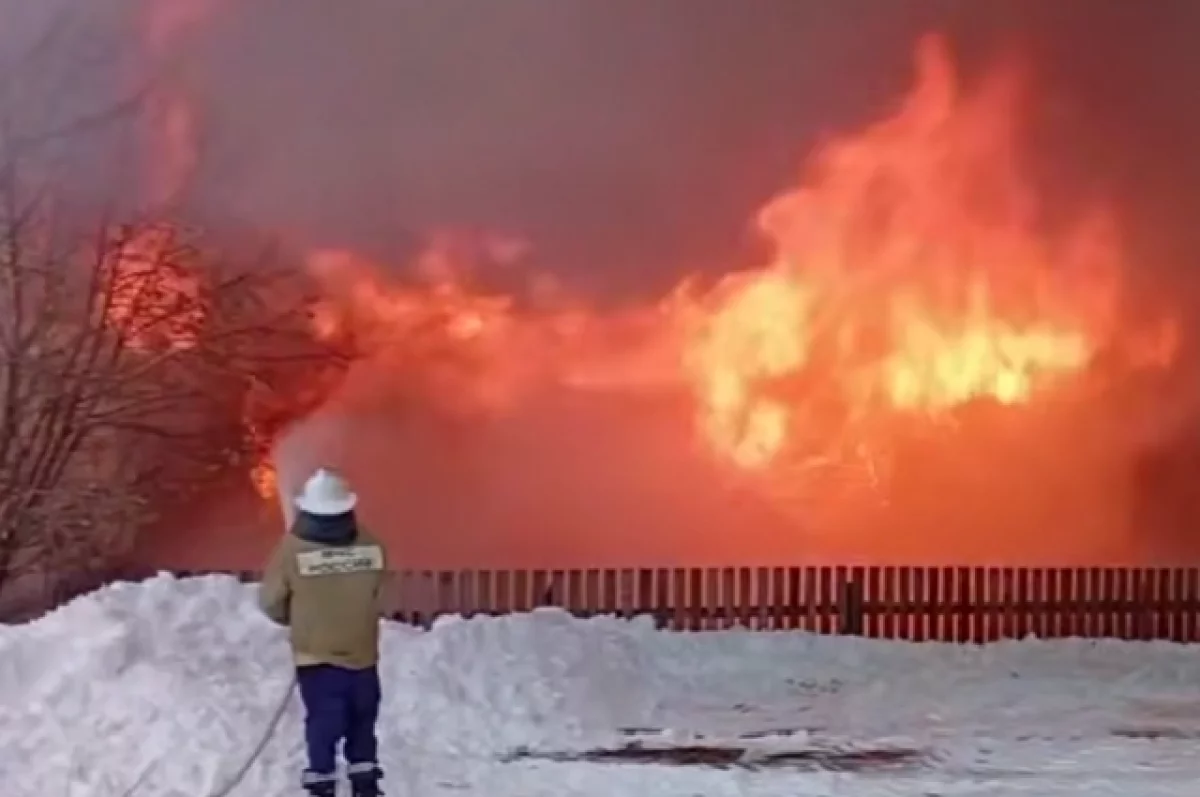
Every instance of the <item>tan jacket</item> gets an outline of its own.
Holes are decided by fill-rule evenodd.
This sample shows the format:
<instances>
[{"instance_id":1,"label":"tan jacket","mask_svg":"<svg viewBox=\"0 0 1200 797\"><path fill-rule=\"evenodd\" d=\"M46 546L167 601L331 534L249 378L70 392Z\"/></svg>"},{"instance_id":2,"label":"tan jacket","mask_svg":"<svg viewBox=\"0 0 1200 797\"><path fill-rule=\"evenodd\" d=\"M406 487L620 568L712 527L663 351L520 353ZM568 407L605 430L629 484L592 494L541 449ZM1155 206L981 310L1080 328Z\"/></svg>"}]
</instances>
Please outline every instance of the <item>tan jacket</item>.
<instances>
[{"instance_id":1,"label":"tan jacket","mask_svg":"<svg viewBox=\"0 0 1200 797\"><path fill-rule=\"evenodd\" d=\"M285 536L277 546L264 573L259 595L260 607L271 620L290 628L290 638L296 665L330 664L355 669L363 669L376 665L379 657L379 629L387 561L384 549L378 541L360 529L353 529L350 544L332 545L304 538L303 529L299 528Z\"/></svg>"}]
</instances>

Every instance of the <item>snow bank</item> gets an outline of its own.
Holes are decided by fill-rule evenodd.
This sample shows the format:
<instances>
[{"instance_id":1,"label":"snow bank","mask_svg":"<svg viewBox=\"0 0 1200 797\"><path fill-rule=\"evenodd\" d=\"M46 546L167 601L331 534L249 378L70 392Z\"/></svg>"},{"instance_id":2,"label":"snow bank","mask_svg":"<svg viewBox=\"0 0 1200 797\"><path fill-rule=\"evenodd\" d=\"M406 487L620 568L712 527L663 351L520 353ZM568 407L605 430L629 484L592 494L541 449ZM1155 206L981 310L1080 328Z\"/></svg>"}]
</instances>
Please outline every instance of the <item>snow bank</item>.
<instances>
[{"instance_id":1,"label":"snow bank","mask_svg":"<svg viewBox=\"0 0 1200 797\"><path fill-rule=\"evenodd\" d=\"M0 781L17 794L123 794L138 780L195 784L188 793L209 791L227 777L229 752L252 746L266 715L278 704L289 684L288 655L268 621L255 615L247 587L230 578L179 581L164 576L140 585L118 584L75 602L31 625L0 629L0 729L4 734L0 756Z\"/></svg>"},{"instance_id":2,"label":"snow bank","mask_svg":"<svg viewBox=\"0 0 1200 797\"><path fill-rule=\"evenodd\" d=\"M986 647L905 644L742 631L699 634L661 634L648 621L576 620L557 610L500 618L443 620L427 632L387 623L384 634L382 756L396 793L521 794L614 794L611 778L624 778L645 795L677 793L651 784L676 783L681 793L757 793L757 781L727 780L713 790L696 778L736 778L736 774L607 774L594 782L577 769L557 771L555 785L533 780L537 765L500 765L497 760L517 748L559 751L614 743L635 728L658 739L747 737L827 744L897 742L938 750L950 767L1028 769L1040 756L1051 770L1067 761L1097 779L1121 768L1155 766L1194 777L1192 745L1185 732L1176 742L1156 742L1151 756L1145 742L1114 739L1112 728L1168 724L1200 736L1200 691L1195 680L1197 649L1175 645L1077 641L1005 643ZM116 585L79 600L30 625L0 628L0 792L9 797L54 795L98 797L155 797L208 795L225 785L254 749L290 688L292 667L284 633L258 614L252 588L226 576L181 580L165 575L138 585ZM294 794L302 759L302 710L293 694L279 728L234 796ZM794 782L778 793L827 793L830 781Z\"/></svg>"},{"instance_id":3,"label":"snow bank","mask_svg":"<svg viewBox=\"0 0 1200 797\"><path fill-rule=\"evenodd\" d=\"M120 794L143 776L149 786L188 782L188 794L209 793L231 777L242 753L253 748L289 687L292 668L284 634L256 611L253 587L222 576L180 580L164 575L144 583L115 585L75 601L36 623L0 629L0 776L6 796L14 782L34 793L66 794L71 782L88 795ZM654 669L646 654L651 624L605 619L579 623L561 611L543 610L530 615L496 619L444 620L428 633L391 623L385 625L383 673L385 700L380 736L406 751L484 758L527 747L599 744L611 739L615 728L644 723L655 707ZM301 711L297 702L286 716L278 746L287 752L284 773L293 783L302 763L299 748Z\"/></svg>"},{"instance_id":4,"label":"snow bank","mask_svg":"<svg viewBox=\"0 0 1200 797\"><path fill-rule=\"evenodd\" d=\"M647 724L655 712L658 687L646 640L655 632L650 621L626 622L607 617L580 622L560 610L543 609L530 614L498 618L444 619L425 635L392 633L385 636L384 669L389 687L386 709L389 724L402 735L456 754L484 755L507 752L519 747L562 747L594 745L611 741L613 729Z\"/></svg>"}]
</instances>

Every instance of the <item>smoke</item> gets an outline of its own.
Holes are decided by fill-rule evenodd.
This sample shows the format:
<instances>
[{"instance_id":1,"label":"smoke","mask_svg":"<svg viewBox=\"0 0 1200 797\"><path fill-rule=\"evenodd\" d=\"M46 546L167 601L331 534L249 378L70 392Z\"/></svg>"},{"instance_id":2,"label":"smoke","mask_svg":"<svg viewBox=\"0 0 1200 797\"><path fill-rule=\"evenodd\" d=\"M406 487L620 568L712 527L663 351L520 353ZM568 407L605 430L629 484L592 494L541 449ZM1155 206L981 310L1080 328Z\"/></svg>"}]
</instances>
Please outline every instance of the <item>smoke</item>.
<instances>
[{"instance_id":1,"label":"smoke","mask_svg":"<svg viewBox=\"0 0 1200 797\"><path fill-rule=\"evenodd\" d=\"M1195 210L1200 209L1200 156L1190 144L1200 132L1199 76L1187 66L1200 9L1186 0L1134 5L1118 0L1015 1L980 4L935 0L759 3L517 0L484 6L465 0L364 0L338 8L320 0L45 0L3 0L0 42L7 122L42 131L103 112L147 86L185 96L195 112L193 135L201 156L189 192L196 215L289 234L306 243L344 244L396 254L410 249L425 230L449 223L502 229L535 242L543 259L599 293L650 292L697 268L724 269L746 257L746 221L764 198L789 182L803 153L824 134L872 118L905 87L912 44L924 30L946 31L970 68L990 62L999 51L1017 51L1032 67L1043 129L1061 139L1076 172L1111 184L1141 218L1146 245L1174 256L1192 249ZM72 138L76 164L88 159L79 181L114 180L113 139Z\"/></svg>"},{"instance_id":2,"label":"smoke","mask_svg":"<svg viewBox=\"0 0 1200 797\"><path fill-rule=\"evenodd\" d=\"M754 8L709 2L673 4L520 1L485 7L467 2L361 2L334 14L325 2L262 2L216 15L208 36L196 42L194 82L203 88L215 162L202 192L210 208L318 242L366 247L398 262L421 232L448 223L503 229L535 242L540 256L597 294L653 291L696 267L724 270L745 254L746 220L759 202L791 177L802 152L825 130L873 113L902 86L911 44L939 3L920 13L904 4L757 4Z\"/></svg>"},{"instance_id":3,"label":"smoke","mask_svg":"<svg viewBox=\"0 0 1200 797\"><path fill-rule=\"evenodd\" d=\"M893 103L908 83L912 44L925 30L945 30L972 70L1007 49L1017 52L1035 74L1035 129L1046 131L1041 167L1049 191L1098 191L1119 197L1121 217L1132 226L1141 289L1194 294L1200 196L1200 78L1189 61L1200 10L1190 0L1084 0L989 2L844 0L838 3L592 0L364 0L334 5L325 0L0 0L6 108L19 108L21 124L41 132L104 112L143 88L187 100L186 146L143 175L146 154L173 151L161 141L149 148L141 122L104 126L105 134L66 138L46 160L84 196L138 186L155 198L186 188L187 213L204 223L275 232L296 247L341 247L366 252L382 262L408 264L426 231L447 224L503 230L533 243L535 259L595 300L657 294L685 273L722 272L755 260L747 222L765 199L792 182L804 153L832 130L856 127ZM319 463L345 467L364 492L385 497L383 517L402 518L411 547L431 562L440 552L492 561L567 554L597 561L637 550L660 562L697 555L688 541L699 526L730 528L728 543L704 548L714 558L755 547L795 557L819 541L728 490L687 452L679 408L628 411L602 405L547 396L470 446L454 444L455 424L417 414L399 421L362 412L351 394L286 435L275 452L285 496ZM521 536L496 537L481 529L523 525ZM1162 425L1146 424L1149 439L1171 437ZM15 68L33 52L37 68Z\"/></svg>"},{"instance_id":4,"label":"smoke","mask_svg":"<svg viewBox=\"0 0 1200 797\"><path fill-rule=\"evenodd\" d=\"M1196 154L1163 141L1159 130L1197 127L1186 87L1148 105L1143 88L1180 78L1158 50L1196 15L1183 3L1133 16L1118 2L972 6L947 3L772 5L514 2L487 8L465 2L356 4L331 27L325 4L290 2L221 13L195 46L192 82L203 93L213 155L199 181L199 204L309 245L340 245L374 254L383 262L408 263L423 231L447 223L503 229L533 243L539 259L594 297L655 293L685 272L726 270L749 260L746 222L765 197L791 181L803 153L830 130L856 126L894 103L908 81L912 42L926 29L947 30L971 71L1011 49L1034 73L1034 129L1045 131L1039 175L1050 195L1115 194L1146 268L1133 275L1147 291L1189 279L1182 267L1188 224L1164 235L1157 210L1168 176L1197 166ZM324 462L346 470L414 564L583 564L797 560L825 556L1057 561L1124 556L1130 512L1127 431L1104 420L1069 425L1060 414L1008 435L979 432L969 460L938 461L915 454L891 514L866 508L837 522L837 538L737 492L691 454L684 408L636 409L596 398L536 397L501 424L457 428L436 415L364 411L352 376L345 395L286 439L279 462L290 475ZM1160 439L1175 433L1156 420L1136 432Z\"/></svg>"},{"instance_id":5,"label":"smoke","mask_svg":"<svg viewBox=\"0 0 1200 797\"><path fill-rule=\"evenodd\" d=\"M534 241L545 259L594 291L618 294L660 288L683 270L724 269L746 255L746 221L760 202L791 179L801 155L825 133L872 117L904 87L912 44L923 30L946 30L970 64L982 65L1007 48L1027 56L1036 73L1040 106L1080 174L1113 182L1118 191L1143 200L1200 169L1200 159L1186 144L1200 127L1195 79L1185 64L1197 16L1195 5L1172 0L1136 11L1120 0L967 4L943 1L880 3L663 3L526 0L483 6L463 0L393 2L368 0L335 10L321 0L268 0L219 5L179 59L201 107L209 161L201 192L206 209L324 243L374 248L396 260L425 229L449 223L500 228Z\"/></svg>"},{"instance_id":6,"label":"smoke","mask_svg":"<svg viewBox=\"0 0 1200 797\"><path fill-rule=\"evenodd\" d=\"M300 493L307 478L318 469L345 459L343 443L356 431L345 423L345 418L325 409L306 417L283 432L272 449L271 456L275 468L280 504L280 513L286 527L290 527L295 518L295 507L292 499Z\"/></svg>"}]
</instances>

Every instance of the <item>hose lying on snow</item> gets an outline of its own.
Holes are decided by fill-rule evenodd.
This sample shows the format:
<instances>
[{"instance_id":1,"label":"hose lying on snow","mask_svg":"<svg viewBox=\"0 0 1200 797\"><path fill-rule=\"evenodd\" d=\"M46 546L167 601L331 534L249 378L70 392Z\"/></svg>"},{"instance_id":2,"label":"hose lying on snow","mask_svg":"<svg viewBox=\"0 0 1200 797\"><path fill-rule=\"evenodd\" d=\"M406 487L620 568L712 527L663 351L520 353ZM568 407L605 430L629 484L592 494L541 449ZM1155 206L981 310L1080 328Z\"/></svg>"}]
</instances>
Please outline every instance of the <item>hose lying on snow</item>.
<instances>
[{"instance_id":1,"label":"hose lying on snow","mask_svg":"<svg viewBox=\"0 0 1200 797\"><path fill-rule=\"evenodd\" d=\"M227 781L224 785L210 793L207 797L227 797L243 780L250 769L262 754L276 731L297 686L296 676L293 675L284 694L258 742L240 766ZM137 792L154 767L149 767L124 792L120 797L130 797Z\"/></svg>"},{"instance_id":2,"label":"hose lying on snow","mask_svg":"<svg viewBox=\"0 0 1200 797\"><path fill-rule=\"evenodd\" d=\"M296 678L294 674L281 700L257 745L253 748L240 767L226 783L223 787L212 792L208 797L227 797L242 781L252 766L258 759L275 733L297 686Z\"/></svg>"}]
</instances>

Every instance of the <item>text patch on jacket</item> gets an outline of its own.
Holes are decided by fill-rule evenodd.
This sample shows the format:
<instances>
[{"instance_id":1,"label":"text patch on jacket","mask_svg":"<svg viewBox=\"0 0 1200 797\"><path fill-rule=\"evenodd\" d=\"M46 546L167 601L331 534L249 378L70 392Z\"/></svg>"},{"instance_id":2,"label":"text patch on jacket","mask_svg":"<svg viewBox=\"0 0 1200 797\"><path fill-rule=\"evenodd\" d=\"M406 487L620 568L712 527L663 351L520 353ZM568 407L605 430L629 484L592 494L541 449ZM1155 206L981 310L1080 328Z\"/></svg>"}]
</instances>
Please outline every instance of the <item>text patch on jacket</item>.
<instances>
[{"instance_id":1,"label":"text patch on jacket","mask_svg":"<svg viewBox=\"0 0 1200 797\"><path fill-rule=\"evenodd\" d=\"M378 571L384 570L384 558L381 548L377 545L357 545L343 548L326 548L296 553L297 572L302 577L308 577Z\"/></svg>"}]
</instances>

